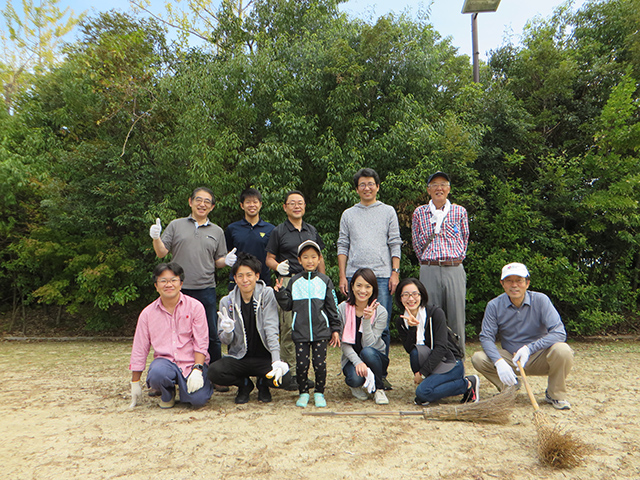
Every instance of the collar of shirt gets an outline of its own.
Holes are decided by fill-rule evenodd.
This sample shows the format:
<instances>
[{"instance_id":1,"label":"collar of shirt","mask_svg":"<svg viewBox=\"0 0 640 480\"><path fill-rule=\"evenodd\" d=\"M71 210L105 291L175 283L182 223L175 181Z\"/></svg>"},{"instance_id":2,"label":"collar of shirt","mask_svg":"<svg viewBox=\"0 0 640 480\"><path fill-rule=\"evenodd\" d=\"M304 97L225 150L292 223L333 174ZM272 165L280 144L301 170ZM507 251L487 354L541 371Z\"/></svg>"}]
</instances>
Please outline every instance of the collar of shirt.
<instances>
[{"instance_id":1,"label":"collar of shirt","mask_svg":"<svg viewBox=\"0 0 640 480\"><path fill-rule=\"evenodd\" d=\"M253 225L244 218L240 219L241 225L255 228L256 227L265 225L267 223L261 218L260 217L257 223Z\"/></svg>"},{"instance_id":2,"label":"collar of shirt","mask_svg":"<svg viewBox=\"0 0 640 480\"><path fill-rule=\"evenodd\" d=\"M503 301L502 302L502 307L506 309L510 307L517 308L511 301L510 297L505 292ZM521 308L526 305L531 307L531 292L527 290L522 304L520 307Z\"/></svg>"},{"instance_id":3,"label":"collar of shirt","mask_svg":"<svg viewBox=\"0 0 640 480\"><path fill-rule=\"evenodd\" d=\"M158 298L155 302L154 301L156 308L163 310L167 313L171 315L171 314L162 303L162 299L163 298L159 297ZM180 304L184 303L184 294L180 291L179 298L179 299L174 308L174 313Z\"/></svg>"},{"instance_id":4,"label":"collar of shirt","mask_svg":"<svg viewBox=\"0 0 640 480\"><path fill-rule=\"evenodd\" d=\"M291 231L298 231L298 229L293 225L289 219L288 219L284 222L290 232ZM301 227L300 231L307 230L309 230L308 226L306 222L302 221Z\"/></svg>"},{"instance_id":5,"label":"collar of shirt","mask_svg":"<svg viewBox=\"0 0 640 480\"><path fill-rule=\"evenodd\" d=\"M202 227L208 226L210 223L208 216L204 224L200 225L198 223L192 216L191 213L187 218L193 222L194 222L194 224L196 229Z\"/></svg>"}]
</instances>

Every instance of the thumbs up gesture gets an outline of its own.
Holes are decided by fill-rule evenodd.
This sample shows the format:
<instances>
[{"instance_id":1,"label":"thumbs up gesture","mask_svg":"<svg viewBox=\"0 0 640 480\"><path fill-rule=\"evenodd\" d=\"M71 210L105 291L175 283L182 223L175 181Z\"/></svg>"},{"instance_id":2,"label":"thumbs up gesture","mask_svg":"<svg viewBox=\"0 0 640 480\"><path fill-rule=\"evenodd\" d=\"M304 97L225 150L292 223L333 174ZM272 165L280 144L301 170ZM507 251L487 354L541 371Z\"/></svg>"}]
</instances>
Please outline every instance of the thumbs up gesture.
<instances>
[{"instance_id":1,"label":"thumbs up gesture","mask_svg":"<svg viewBox=\"0 0 640 480\"><path fill-rule=\"evenodd\" d=\"M230 267L231 267L236 263L237 259L236 251L237 249L235 247L226 255L225 260L225 264Z\"/></svg>"},{"instance_id":2,"label":"thumbs up gesture","mask_svg":"<svg viewBox=\"0 0 640 480\"><path fill-rule=\"evenodd\" d=\"M150 227L149 234L152 239L159 239L162 230L161 221L158 217L155 224Z\"/></svg>"}]
</instances>

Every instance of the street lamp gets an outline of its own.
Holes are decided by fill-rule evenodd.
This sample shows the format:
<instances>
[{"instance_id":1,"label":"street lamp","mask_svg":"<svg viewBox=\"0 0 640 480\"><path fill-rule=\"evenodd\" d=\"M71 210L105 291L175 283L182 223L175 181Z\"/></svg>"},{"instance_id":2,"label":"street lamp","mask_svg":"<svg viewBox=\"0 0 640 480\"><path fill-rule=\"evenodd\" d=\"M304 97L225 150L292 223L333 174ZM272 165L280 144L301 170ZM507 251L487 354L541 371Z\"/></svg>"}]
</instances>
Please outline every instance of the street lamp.
<instances>
[{"instance_id":1,"label":"street lamp","mask_svg":"<svg viewBox=\"0 0 640 480\"><path fill-rule=\"evenodd\" d=\"M479 84L479 52L477 26L477 19L478 13L485 12L496 12L501 0L465 0L462 10L463 14L472 13L472 39L473 61L473 81Z\"/></svg>"}]
</instances>

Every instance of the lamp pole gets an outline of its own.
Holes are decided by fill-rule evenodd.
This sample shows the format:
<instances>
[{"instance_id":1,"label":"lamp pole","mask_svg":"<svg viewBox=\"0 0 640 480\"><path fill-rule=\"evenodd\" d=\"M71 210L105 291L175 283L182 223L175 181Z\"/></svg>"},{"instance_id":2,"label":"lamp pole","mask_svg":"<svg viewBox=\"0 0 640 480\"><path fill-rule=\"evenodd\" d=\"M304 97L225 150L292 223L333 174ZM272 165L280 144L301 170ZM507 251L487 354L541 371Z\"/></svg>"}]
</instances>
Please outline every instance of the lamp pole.
<instances>
[{"instance_id":1,"label":"lamp pole","mask_svg":"<svg viewBox=\"0 0 640 480\"><path fill-rule=\"evenodd\" d=\"M496 12L501 0L465 0L463 5L462 14L471 13L472 50L473 72L473 80L475 83L479 83L479 54L478 31L477 21L478 13L485 12Z\"/></svg>"}]
</instances>

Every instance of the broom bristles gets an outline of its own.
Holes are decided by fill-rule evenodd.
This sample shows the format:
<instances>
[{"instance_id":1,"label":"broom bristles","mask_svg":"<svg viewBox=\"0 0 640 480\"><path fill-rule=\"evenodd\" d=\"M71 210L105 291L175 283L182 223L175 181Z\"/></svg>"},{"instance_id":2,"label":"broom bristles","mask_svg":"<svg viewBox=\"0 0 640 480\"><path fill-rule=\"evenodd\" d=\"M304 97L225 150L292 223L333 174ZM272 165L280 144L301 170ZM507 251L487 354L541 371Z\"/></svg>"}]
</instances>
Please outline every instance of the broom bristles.
<instances>
[{"instance_id":1,"label":"broom bristles","mask_svg":"<svg viewBox=\"0 0 640 480\"><path fill-rule=\"evenodd\" d=\"M592 449L587 444L567 431L563 431L558 425L552 426L550 425L546 416L541 411L534 411L534 422L537 432L538 453L541 463L550 467L560 469L568 469L573 468L582 464L584 457Z\"/></svg>"},{"instance_id":2,"label":"broom bristles","mask_svg":"<svg viewBox=\"0 0 640 480\"><path fill-rule=\"evenodd\" d=\"M516 395L516 391L515 387L507 387L500 393L486 400L482 400L476 403L470 403L459 405L445 405L434 407L424 409L423 414L425 419L449 420L491 423L498 424L505 424L509 422L509 418L515 404Z\"/></svg>"}]
</instances>

